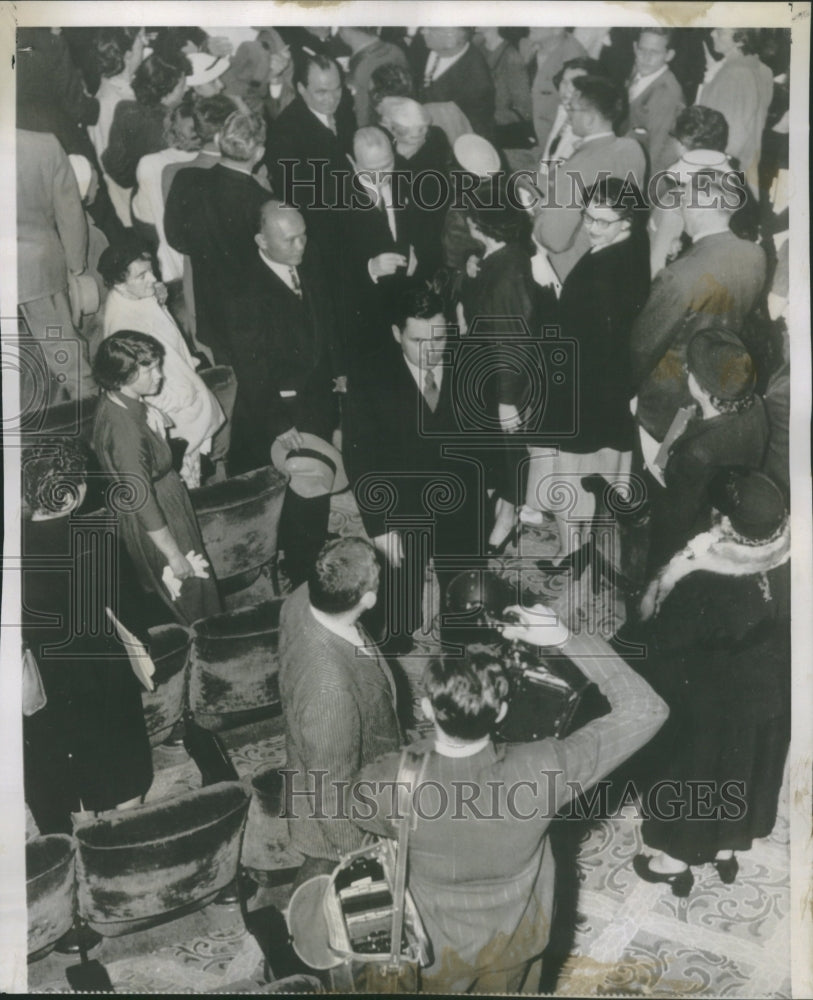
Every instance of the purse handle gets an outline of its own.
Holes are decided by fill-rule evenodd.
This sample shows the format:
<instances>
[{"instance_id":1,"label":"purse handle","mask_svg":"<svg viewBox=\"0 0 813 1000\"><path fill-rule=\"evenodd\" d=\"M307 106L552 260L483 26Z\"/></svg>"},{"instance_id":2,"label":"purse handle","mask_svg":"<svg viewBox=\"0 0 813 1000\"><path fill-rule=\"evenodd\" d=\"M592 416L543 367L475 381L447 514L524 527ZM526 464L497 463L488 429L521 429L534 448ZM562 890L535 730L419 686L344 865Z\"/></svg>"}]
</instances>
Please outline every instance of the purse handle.
<instances>
[{"instance_id":1,"label":"purse handle","mask_svg":"<svg viewBox=\"0 0 813 1000\"><path fill-rule=\"evenodd\" d=\"M406 749L402 751L397 778L397 787L399 802L403 801L402 791L406 792L407 801L405 810L399 821L396 862L393 897L393 910L391 930L391 949L389 965L392 970L400 969L401 962L401 940L403 929L405 905L409 830L414 818L412 806L414 786L422 779L428 760L429 754L418 757ZM408 785L408 790L403 785Z\"/></svg>"}]
</instances>

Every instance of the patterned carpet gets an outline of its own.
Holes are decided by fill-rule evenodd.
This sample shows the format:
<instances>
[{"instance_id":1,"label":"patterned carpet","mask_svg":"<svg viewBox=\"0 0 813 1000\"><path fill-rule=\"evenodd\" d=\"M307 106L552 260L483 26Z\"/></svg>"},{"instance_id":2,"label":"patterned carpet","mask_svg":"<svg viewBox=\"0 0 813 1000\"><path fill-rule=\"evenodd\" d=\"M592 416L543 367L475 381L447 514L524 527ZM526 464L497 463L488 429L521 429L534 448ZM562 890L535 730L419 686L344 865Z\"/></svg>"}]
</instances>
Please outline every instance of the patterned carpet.
<instances>
[{"instance_id":1,"label":"patterned carpet","mask_svg":"<svg viewBox=\"0 0 813 1000\"><path fill-rule=\"evenodd\" d=\"M564 996L729 997L790 997L789 843L787 781L780 799L780 815L772 835L739 856L740 872L734 885L723 885L712 865L695 870L695 885L688 899L675 899L668 886L643 883L632 871L631 858L642 849L639 819L630 805L615 819L588 824L557 820L550 835L557 860L560 906L546 960L541 990ZM215 905L154 929L103 942L90 956L103 963L118 993L222 993L231 988L263 982L260 948L244 928L237 906ZM525 567L524 558L553 554L553 533L544 527L524 530L518 544L495 568L509 579L521 572L523 585L548 600L572 624L586 621L610 633L618 623L619 606L606 584L593 596L589 570L577 588L569 588L567 574L543 574ZM259 768L284 762L284 741L279 718L222 734L240 778L248 781ZM183 749L155 749L156 778L147 800L153 801L199 786L199 773ZM54 953L28 967L30 992L69 992L64 970L79 960ZM330 529L344 534L363 533L350 495L334 498ZM433 641L421 639L421 656L403 663L417 702L416 683ZM284 908L290 889L260 889L258 898ZM292 851L279 856L280 868L297 862Z\"/></svg>"}]
</instances>

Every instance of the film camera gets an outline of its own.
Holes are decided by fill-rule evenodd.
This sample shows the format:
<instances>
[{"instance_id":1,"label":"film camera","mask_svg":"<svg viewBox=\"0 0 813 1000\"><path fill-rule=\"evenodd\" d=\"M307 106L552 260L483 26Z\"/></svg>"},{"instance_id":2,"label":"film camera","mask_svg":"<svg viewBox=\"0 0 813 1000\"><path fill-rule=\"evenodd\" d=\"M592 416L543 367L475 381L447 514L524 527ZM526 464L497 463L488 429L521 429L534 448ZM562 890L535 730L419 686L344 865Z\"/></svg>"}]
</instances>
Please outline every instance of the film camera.
<instances>
[{"instance_id":1,"label":"film camera","mask_svg":"<svg viewBox=\"0 0 813 1000\"><path fill-rule=\"evenodd\" d=\"M546 649L518 641L504 639L498 628L515 623L517 619L505 609L518 602L513 587L493 573L485 570L472 570L458 574L447 589L446 610L455 616L451 623L462 627L460 634L470 652L489 652L503 667L510 684L507 712L495 735L502 742L526 742L550 737L561 738L573 730L583 714L579 709L587 689L597 692L573 662L557 649Z\"/></svg>"}]
</instances>

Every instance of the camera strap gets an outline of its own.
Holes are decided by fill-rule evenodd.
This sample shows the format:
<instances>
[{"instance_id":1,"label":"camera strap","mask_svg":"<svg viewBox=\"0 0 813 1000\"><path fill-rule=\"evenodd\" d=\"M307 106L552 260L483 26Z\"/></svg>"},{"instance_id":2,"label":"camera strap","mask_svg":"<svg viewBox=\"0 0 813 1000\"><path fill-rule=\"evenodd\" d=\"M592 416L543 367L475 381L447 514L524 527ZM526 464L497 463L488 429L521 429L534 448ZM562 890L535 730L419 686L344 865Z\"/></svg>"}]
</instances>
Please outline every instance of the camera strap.
<instances>
[{"instance_id":1,"label":"camera strap","mask_svg":"<svg viewBox=\"0 0 813 1000\"><path fill-rule=\"evenodd\" d=\"M399 820L396 863L393 891L393 910L391 932L391 950L389 966L394 971L400 968L402 959L401 950L405 906L408 844L410 828L414 820L413 797L415 789L425 773L429 752L419 756L405 748L401 754L396 787L399 798Z\"/></svg>"}]
</instances>

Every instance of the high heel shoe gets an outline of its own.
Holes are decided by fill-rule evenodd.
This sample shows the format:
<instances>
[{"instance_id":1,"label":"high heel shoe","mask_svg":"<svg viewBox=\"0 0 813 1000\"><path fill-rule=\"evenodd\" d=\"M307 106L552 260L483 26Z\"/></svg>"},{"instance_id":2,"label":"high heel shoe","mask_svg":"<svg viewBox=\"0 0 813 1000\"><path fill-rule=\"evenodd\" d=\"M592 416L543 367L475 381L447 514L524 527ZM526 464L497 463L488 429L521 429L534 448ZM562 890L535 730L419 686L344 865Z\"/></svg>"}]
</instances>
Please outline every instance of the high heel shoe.
<instances>
[{"instance_id":1,"label":"high heel shoe","mask_svg":"<svg viewBox=\"0 0 813 1000\"><path fill-rule=\"evenodd\" d=\"M509 543L516 545L518 538L518 530L515 524L499 545L494 545L489 542L486 546L486 554L490 556L502 556L504 553Z\"/></svg>"},{"instance_id":2,"label":"high heel shoe","mask_svg":"<svg viewBox=\"0 0 813 1000\"><path fill-rule=\"evenodd\" d=\"M690 867L678 873L662 873L653 871L650 866L650 856L638 853L633 859L633 868L636 874L643 880L650 883L670 883L673 895L680 898L685 898L690 894L694 881L693 874Z\"/></svg>"},{"instance_id":3,"label":"high heel shoe","mask_svg":"<svg viewBox=\"0 0 813 1000\"><path fill-rule=\"evenodd\" d=\"M714 859L713 864L717 871L721 880L725 884L731 884L735 881L739 868L737 857L733 854L730 858L724 859Z\"/></svg>"}]
</instances>

